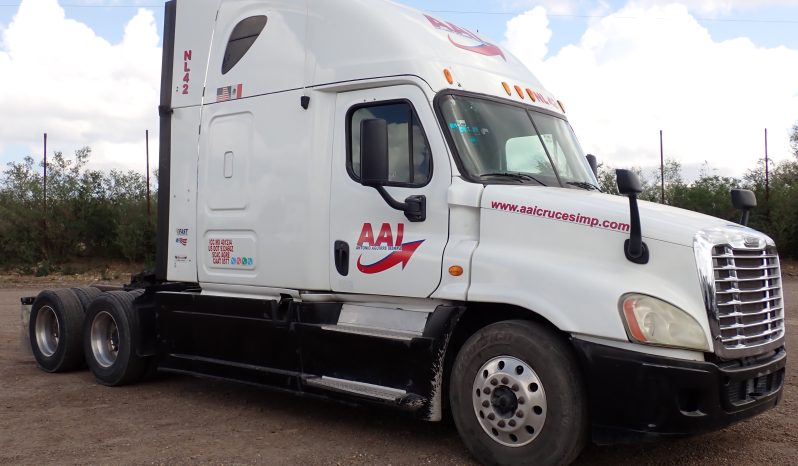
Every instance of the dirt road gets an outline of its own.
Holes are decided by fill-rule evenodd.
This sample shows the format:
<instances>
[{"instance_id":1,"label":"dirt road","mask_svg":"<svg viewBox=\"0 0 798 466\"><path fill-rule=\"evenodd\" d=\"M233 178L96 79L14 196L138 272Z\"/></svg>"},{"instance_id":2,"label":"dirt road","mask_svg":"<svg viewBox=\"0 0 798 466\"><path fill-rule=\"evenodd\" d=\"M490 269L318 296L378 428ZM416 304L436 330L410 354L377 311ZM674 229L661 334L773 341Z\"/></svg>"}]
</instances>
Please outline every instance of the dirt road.
<instances>
[{"instance_id":1,"label":"dirt road","mask_svg":"<svg viewBox=\"0 0 798 466\"><path fill-rule=\"evenodd\" d=\"M123 388L107 388L96 384L88 371L51 375L37 369L31 357L20 348L19 297L37 294L37 289L0 289L0 464L132 464L239 464L300 465L421 464L448 465L473 463L450 422L432 424L406 418L393 412L370 408L356 408L228 383L168 375L147 383ZM577 464L688 464L693 465L798 464L798 357L792 356L788 363L785 400L777 409L719 432L686 439L643 445L587 448ZM787 308L788 347L798 352L798 279L785 277Z\"/></svg>"}]
</instances>

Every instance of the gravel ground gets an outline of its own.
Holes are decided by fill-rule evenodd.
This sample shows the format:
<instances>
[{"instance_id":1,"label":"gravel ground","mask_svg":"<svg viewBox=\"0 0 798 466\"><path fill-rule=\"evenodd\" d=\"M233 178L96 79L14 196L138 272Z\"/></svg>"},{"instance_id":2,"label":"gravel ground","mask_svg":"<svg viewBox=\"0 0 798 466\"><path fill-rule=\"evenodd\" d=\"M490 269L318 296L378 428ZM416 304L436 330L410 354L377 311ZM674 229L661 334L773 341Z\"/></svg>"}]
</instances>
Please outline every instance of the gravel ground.
<instances>
[{"instance_id":1,"label":"gravel ground","mask_svg":"<svg viewBox=\"0 0 798 466\"><path fill-rule=\"evenodd\" d=\"M356 408L228 383L178 376L162 376L150 382L123 388L108 388L96 384L88 371L51 375L38 370L31 356L22 349L19 324L19 297L35 295L44 284L37 282L32 289L20 284L0 285L0 319L0 464L185 464L356 465L364 464L399 465L433 464L438 465L474 464L451 422L427 423L410 419L391 411L371 408ZM584 465L651 464L695 465L798 464L798 380L795 357L789 359L784 402L766 414L711 434L644 445L587 448L576 463ZM798 349L798 277L785 277L788 347Z\"/></svg>"}]
</instances>

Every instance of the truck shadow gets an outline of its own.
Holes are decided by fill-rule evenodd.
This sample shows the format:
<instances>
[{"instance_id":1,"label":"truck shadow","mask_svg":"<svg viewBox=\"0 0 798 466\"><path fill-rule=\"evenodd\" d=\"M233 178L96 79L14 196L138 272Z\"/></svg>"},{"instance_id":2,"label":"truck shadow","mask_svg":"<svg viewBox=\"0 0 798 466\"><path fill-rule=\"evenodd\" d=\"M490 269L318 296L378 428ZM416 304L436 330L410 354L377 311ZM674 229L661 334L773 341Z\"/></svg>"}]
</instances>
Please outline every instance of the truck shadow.
<instances>
[{"instance_id":1,"label":"truck shadow","mask_svg":"<svg viewBox=\"0 0 798 466\"><path fill-rule=\"evenodd\" d=\"M461 441L450 416L438 423L425 422L381 406L347 404L334 400L314 398L218 380L201 380L190 376L160 375L149 386L179 391L182 397L189 398L199 411L235 413L236 430L239 435L254 435L253 441L264 436L278 436L290 435L295 441L324 442L328 441L357 448L367 458L380 458L393 464L417 464L421 461L432 464L476 464ZM743 432L728 433L728 430L707 435L642 444L607 446L589 445L574 464L583 465L662 464L722 464L722 453L744 450L751 437Z\"/></svg>"}]
</instances>

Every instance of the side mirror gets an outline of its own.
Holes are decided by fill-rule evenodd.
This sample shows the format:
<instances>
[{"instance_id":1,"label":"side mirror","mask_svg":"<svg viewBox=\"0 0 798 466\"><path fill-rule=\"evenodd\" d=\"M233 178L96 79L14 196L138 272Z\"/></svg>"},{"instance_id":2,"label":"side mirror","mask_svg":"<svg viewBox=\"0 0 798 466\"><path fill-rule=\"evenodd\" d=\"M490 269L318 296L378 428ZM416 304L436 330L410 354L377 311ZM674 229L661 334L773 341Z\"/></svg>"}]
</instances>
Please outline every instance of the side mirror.
<instances>
[{"instance_id":1,"label":"side mirror","mask_svg":"<svg viewBox=\"0 0 798 466\"><path fill-rule=\"evenodd\" d=\"M640 179L634 172L627 170L616 170L617 184L620 194L627 196L635 195L636 196L642 193L642 185Z\"/></svg>"},{"instance_id":2,"label":"side mirror","mask_svg":"<svg viewBox=\"0 0 798 466\"><path fill-rule=\"evenodd\" d=\"M747 226L749 219L750 210L757 207L757 200L755 195L751 190L737 189L731 190L732 203L735 208L741 211L741 217L739 223L744 226Z\"/></svg>"},{"instance_id":3,"label":"side mirror","mask_svg":"<svg viewBox=\"0 0 798 466\"><path fill-rule=\"evenodd\" d=\"M426 220L426 197L422 195L415 195L407 197L404 202L400 202L393 198L386 190L384 186L389 182L389 152L387 122L383 119L369 119L361 121L361 185L375 188L387 204L392 208L403 212L408 220L412 222L422 222Z\"/></svg>"},{"instance_id":4,"label":"side mirror","mask_svg":"<svg viewBox=\"0 0 798 466\"><path fill-rule=\"evenodd\" d=\"M381 186L387 183L389 179L389 161L387 121L383 119L368 119L362 121L360 130L361 164L361 183L365 186L374 187Z\"/></svg>"},{"instance_id":5,"label":"side mirror","mask_svg":"<svg viewBox=\"0 0 798 466\"><path fill-rule=\"evenodd\" d=\"M598 163L596 155L588 154L587 153L586 158L591 169L594 174L594 175L598 180Z\"/></svg>"},{"instance_id":6,"label":"side mirror","mask_svg":"<svg viewBox=\"0 0 798 466\"><path fill-rule=\"evenodd\" d=\"M620 193L629 197L630 207L630 238L625 241L624 250L627 259L632 262L638 264L645 264L649 262L649 251L646 244L642 240L642 234L640 217L637 202L637 195L642 192L642 185L640 179L634 172L627 170L616 170L617 184Z\"/></svg>"}]
</instances>

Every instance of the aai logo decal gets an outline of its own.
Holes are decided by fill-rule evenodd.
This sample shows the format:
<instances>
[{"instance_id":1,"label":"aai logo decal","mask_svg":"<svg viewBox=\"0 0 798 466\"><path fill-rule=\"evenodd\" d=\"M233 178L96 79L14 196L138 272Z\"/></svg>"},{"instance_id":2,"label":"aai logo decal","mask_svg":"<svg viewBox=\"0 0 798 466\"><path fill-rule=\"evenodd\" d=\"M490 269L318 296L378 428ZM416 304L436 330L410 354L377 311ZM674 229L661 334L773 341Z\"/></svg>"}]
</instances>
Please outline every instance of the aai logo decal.
<instances>
[{"instance_id":1,"label":"aai logo decal","mask_svg":"<svg viewBox=\"0 0 798 466\"><path fill-rule=\"evenodd\" d=\"M456 47L465 50L487 56L499 56L506 61L506 58L501 48L484 40L477 35L452 23L439 20L428 15L424 15L431 24L437 29L447 32L449 41Z\"/></svg>"},{"instance_id":2,"label":"aai logo decal","mask_svg":"<svg viewBox=\"0 0 798 466\"><path fill-rule=\"evenodd\" d=\"M365 223L357 243L356 250L369 252L376 251L385 253L385 255L376 261L369 264L362 264L363 253L358 257L357 264L358 270L365 274L376 274L392 268L397 265L401 264L403 269L405 268L415 252L425 240L421 240L404 243L404 224L398 224L395 235L392 227L388 222L381 225L379 235L375 237L373 226L369 223Z\"/></svg>"}]
</instances>

